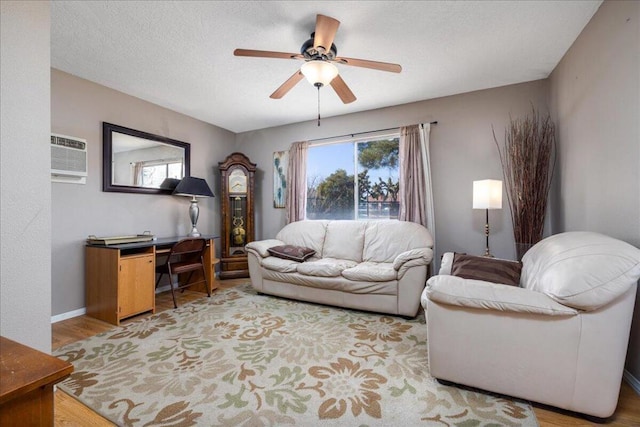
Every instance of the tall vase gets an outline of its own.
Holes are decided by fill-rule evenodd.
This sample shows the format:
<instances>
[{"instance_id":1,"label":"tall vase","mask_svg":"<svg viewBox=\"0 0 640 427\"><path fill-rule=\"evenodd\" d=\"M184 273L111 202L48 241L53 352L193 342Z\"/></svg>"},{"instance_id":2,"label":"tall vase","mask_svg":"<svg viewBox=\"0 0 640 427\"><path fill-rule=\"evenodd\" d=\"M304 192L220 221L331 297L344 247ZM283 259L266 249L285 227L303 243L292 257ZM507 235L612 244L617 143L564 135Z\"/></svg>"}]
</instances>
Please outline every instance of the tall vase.
<instances>
[{"instance_id":1,"label":"tall vase","mask_svg":"<svg viewBox=\"0 0 640 427\"><path fill-rule=\"evenodd\" d=\"M541 117L532 105L532 114L521 119L511 119L505 133L505 138L502 150L494 132L494 140L498 149L504 176L507 198L509 203L518 260L522 259L527 250L542 238L548 198L551 187L556 158L555 126L551 120L549 113Z\"/></svg>"}]
</instances>

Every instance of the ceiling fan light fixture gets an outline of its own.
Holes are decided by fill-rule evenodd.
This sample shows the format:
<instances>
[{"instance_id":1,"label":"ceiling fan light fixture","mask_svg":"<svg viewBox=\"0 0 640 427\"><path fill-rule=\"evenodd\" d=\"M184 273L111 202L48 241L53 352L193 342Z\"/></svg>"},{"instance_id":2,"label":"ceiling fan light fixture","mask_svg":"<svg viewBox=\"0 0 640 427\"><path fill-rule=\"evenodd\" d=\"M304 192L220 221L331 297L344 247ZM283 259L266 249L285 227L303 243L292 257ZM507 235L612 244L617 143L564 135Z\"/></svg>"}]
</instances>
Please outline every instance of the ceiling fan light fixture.
<instances>
[{"instance_id":1,"label":"ceiling fan light fixture","mask_svg":"<svg viewBox=\"0 0 640 427\"><path fill-rule=\"evenodd\" d=\"M338 70L336 66L329 62L320 60L313 60L304 63L300 70L307 80L314 86L324 86L330 84L333 79L338 75Z\"/></svg>"}]
</instances>

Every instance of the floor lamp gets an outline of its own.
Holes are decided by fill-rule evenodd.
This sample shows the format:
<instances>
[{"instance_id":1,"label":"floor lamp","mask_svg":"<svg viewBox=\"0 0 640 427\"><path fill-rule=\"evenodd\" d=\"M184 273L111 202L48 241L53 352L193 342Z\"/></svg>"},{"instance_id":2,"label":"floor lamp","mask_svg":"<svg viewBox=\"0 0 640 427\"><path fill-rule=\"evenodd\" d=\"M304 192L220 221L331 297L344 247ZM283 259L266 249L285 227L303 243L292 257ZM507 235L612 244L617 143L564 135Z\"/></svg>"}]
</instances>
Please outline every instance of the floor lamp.
<instances>
[{"instance_id":1,"label":"floor lamp","mask_svg":"<svg viewBox=\"0 0 640 427\"><path fill-rule=\"evenodd\" d=\"M192 177L184 177L178 184L173 192L173 195L185 196L192 197L192 198L189 210L190 219L192 224L192 229L188 236L197 237L201 236L196 227L199 214L199 208L197 202L197 197L215 197L204 179Z\"/></svg>"},{"instance_id":2,"label":"floor lamp","mask_svg":"<svg viewBox=\"0 0 640 427\"><path fill-rule=\"evenodd\" d=\"M473 181L473 209L486 209L486 215L485 233L486 241L486 247L484 256L489 257L493 257L489 248L489 209L502 209L502 181L487 179L488 180Z\"/></svg>"}]
</instances>

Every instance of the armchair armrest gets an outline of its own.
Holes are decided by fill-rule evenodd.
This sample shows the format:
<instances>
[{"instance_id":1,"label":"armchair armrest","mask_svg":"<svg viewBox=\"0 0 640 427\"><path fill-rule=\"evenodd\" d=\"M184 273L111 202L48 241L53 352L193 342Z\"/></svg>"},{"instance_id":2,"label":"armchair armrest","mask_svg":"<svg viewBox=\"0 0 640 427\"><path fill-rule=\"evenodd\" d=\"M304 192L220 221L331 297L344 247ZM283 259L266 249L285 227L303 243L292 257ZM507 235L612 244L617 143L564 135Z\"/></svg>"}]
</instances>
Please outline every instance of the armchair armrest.
<instances>
[{"instance_id":1,"label":"armchair armrest","mask_svg":"<svg viewBox=\"0 0 640 427\"><path fill-rule=\"evenodd\" d=\"M426 307L426 299L443 304L476 309L516 313L537 314L555 316L571 316L579 314L577 310L558 303L546 295L538 292L518 287L462 278L448 275L439 275L432 277L428 280L422 303Z\"/></svg>"},{"instance_id":2,"label":"armchair armrest","mask_svg":"<svg viewBox=\"0 0 640 427\"><path fill-rule=\"evenodd\" d=\"M248 251L254 253L261 258L264 258L270 256L268 249L276 246L285 245L285 243L279 240L275 239L265 239L267 240L255 241L248 243L245 247Z\"/></svg>"},{"instance_id":3,"label":"armchair armrest","mask_svg":"<svg viewBox=\"0 0 640 427\"><path fill-rule=\"evenodd\" d=\"M447 252L442 255L440 266L439 275L450 275L451 273L455 253L453 252Z\"/></svg>"}]
</instances>

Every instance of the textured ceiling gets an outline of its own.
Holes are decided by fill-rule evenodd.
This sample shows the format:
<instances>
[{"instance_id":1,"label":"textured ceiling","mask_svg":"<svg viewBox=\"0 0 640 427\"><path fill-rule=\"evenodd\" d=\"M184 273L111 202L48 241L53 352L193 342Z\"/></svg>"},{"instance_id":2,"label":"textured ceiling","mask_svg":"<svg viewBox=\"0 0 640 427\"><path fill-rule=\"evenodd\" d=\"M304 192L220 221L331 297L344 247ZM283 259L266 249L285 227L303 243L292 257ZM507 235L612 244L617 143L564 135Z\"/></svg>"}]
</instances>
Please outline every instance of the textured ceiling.
<instances>
[{"instance_id":1,"label":"textured ceiling","mask_svg":"<svg viewBox=\"0 0 640 427\"><path fill-rule=\"evenodd\" d=\"M335 40L339 56L398 63L404 68L400 74L339 65L340 74L358 99L345 106L329 86L320 90L322 117L339 115L471 91L546 78L554 68L600 5L602 1L342 1L251 1L52 1L51 54L52 67L182 113L235 132L247 131L314 119L317 114L317 89L303 80L281 100L272 100L268 96L301 66L302 62L292 60L233 57L234 48L266 50L297 53L314 28L316 13L327 15L341 21Z\"/></svg>"}]
</instances>

